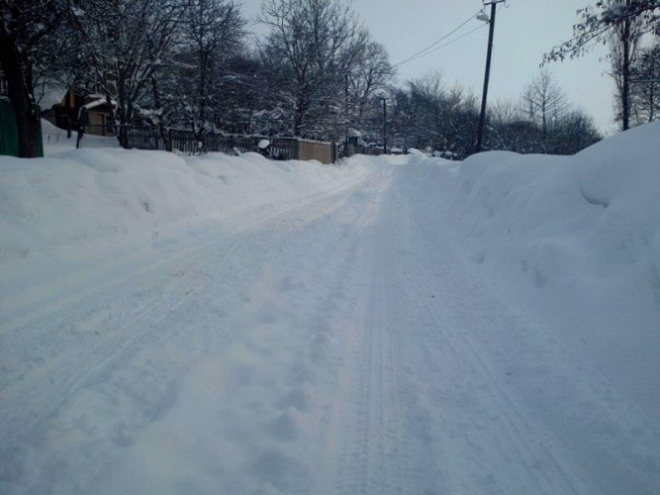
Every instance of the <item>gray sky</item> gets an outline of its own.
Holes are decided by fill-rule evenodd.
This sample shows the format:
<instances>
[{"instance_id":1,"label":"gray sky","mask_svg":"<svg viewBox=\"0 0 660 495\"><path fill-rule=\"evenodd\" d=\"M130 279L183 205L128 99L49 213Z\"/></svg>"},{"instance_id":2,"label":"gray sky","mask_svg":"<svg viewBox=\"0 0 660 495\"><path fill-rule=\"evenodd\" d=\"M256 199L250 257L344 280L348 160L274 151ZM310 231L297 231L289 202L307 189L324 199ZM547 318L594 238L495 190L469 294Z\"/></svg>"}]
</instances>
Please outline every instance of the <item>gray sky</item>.
<instances>
[{"instance_id":1,"label":"gray sky","mask_svg":"<svg viewBox=\"0 0 660 495\"><path fill-rule=\"evenodd\" d=\"M508 0L507 7L502 8L497 14L493 61L489 94L489 102L501 98L518 98L524 86L538 73L543 54L562 41L571 37L573 23L577 22L576 9L592 4L595 0ZM483 0L353 0L353 8L369 28L375 39L384 44L389 51L392 63L398 63L429 45L452 30L482 8ZM607 53L606 47L598 46L593 51L578 59L549 64L549 68L574 104L583 108L594 117L601 130L609 134L617 131L613 122L612 102L614 86L606 72L610 67L604 58ZM484 27L464 39L413 62L402 65L398 70L399 83L432 71L440 71L447 86L457 82L481 94L484 74L488 33L488 28ZM259 11L262 0L242 0L245 15L252 20ZM451 40L479 26L481 22L475 19L446 41Z\"/></svg>"}]
</instances>

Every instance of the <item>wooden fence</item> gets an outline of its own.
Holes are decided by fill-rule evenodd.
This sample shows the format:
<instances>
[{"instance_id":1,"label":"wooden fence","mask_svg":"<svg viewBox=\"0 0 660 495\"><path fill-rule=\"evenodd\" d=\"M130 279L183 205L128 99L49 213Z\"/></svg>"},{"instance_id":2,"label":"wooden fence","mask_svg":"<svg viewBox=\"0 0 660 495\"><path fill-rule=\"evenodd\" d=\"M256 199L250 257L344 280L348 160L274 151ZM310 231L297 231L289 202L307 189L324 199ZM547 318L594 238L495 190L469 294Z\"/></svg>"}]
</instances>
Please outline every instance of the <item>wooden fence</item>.
<instances>
[{"instance_id":1,"label":"wooden fence","mask_svg":"<svg viewBox=\"0 0 660 495\"><path fill-rule=\"evenodd\" d=\"M81 128L83 137L79 140L79 147L86 147L84 134L97 135L116 135L122 147L129 149L158 150L177 152L188 154L203 154L213 152L222 152L227 154L252 152L256 152L275 160L316 160L325 164L334 163L338 157L335 143L303 140L294 138L277 138L262 136L207 134L198 137L191 131L187 130L169 129L163 130L151 127L125 126L97 129L98 126L86 125ZM259 143L266 139L270 144L265 150L259 149Z\"/></svg>"},{"instance_id":2,"label":"wooden fence","mask_svg":"<svg viewBox=\"0 0 660 495\"><path fill-rule=\"evenodd\" d=\"M328 146L330 143L314 141L300 140L298 142L299 150L298 159L303 160L317 160L323 163L332 163L336 161L336 146Z\"/></svg>"}]
</instances>

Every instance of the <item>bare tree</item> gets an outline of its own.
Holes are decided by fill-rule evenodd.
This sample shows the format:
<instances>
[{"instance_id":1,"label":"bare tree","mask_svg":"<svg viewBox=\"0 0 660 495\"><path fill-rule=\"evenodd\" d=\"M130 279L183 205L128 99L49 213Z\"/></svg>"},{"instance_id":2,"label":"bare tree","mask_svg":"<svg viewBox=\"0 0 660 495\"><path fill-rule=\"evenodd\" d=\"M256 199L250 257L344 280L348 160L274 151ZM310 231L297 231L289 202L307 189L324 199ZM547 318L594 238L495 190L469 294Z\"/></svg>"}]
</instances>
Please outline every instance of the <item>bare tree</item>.
<instances>
[{"instance_id":1,"label":"bare tree","mask_svg":"<svg viewBox=\"0 0 660 495\"><path fill-rule=\"evenodd\" d=\"M541 70L540 74L536 77L527 85L523 91L521 106L520 110L527 118L542 130L542 137L544 141L548 139L549 133L554 130L558 124L570 109L570 106L566 92L560 87L556 80L547 68Z\"/></svg>"},{"instance_id":2,"label":"bare tree","mask_svg":"<svg viewBox=\"0 0 660 495\"><path fill-rule=\"evenodd\" d=\"M78 83L86 90L105 94L110 109L114 108L113 101L117 100L116 122L123 125L130 124L136 113L145 100L153 95L152 90L156 75L161 68L173 44L179 23L186 9L186 0L107 0L97 4L85 21L83 28L85 36L81 51L83 63Z\"/></svg>"},{"instance_id":3,"label":"bare tree","mask_svg":"<svg viewBox=\"0 0 660 495\"><path fill-rule=\"evenodd\" d=\"M634 20L640 23L643 32L659 34L660 28L660 3L656 0L621 0L617 1L605 0L598 0L594 7L589 6L578 10L579 21L573 27L573 38L557 46L544 56L544 62L561 60L578 57L584 54L598 42L606 41L612 29L627 20Z\"/></svg>"},{"instance_id":4,"label":"bare tree","mask_svg":"<svg viewBox=\"0 0 660 495\"><path fill-rule=\"evenodd\" d=\"M656 0L599 0L594 7L588 7L578 10L580 21L573 26L573 37L555 48L543 58L545 62L581 56L598 42L608 42L611 49L610 57L613 69L612 75L617 85L617 94L615 106L623 130L628 130L630 123L630 71L641 35L645 33L660 33L660 3Z\"/></svg>"},{"instance_id":5,"label":"bare tree","mask_svg":"<svg viewBox=\"0 0 660 495\"><path fill-rule=\"evenodd\" d=\"M353 125L359 128L364 121L366 112L370 105L370 101L377 92L384 91L392 80L395 72L389 60L389 56L384 46L376 41L368 41L359 53L360 59L355 63L353 68L347 76L348 80L349 105L353 115Z\"/></svg>"},{"instance_id":6,"label":"bare tree","mask_svg":"<svg viewBox=\"0 0 660 495\"><path fill-rule=\"evenodd\" d=\"M419 147L424 138L418 134L420 127L420 114L417 107L418 102L413 99L408 88L404 88L392 87L385 93L388 97L390 109L388 113L390 117L390 129L392 134L401 138L402 142L404 148L413 147ZM372 142L376 141L375 136L379 136L382 132L384 123L385 125L382 107L382 101L378 98L374 97L371 101L371 105L367 114L365 125L363 127L367 132L367 140Z\"/></svg>"},{"instance_id":7,"label":"bare tree","mask_svg":"<svg viewBox=\"0 0 660 495\"><path fill-rule=\"evenodd\" d=\"M368 33L362 26L349 6L340 0L264 0L259 21L269 28L270 32L261 47L262 59L273 82L273 95L279 101L275 104L291 115L293 134L300 136L313 136L325 132L322 125L327 121L341 121L340 115L345 112L342 98L345 79L360 58L360 47L368 41Z\"/></svg>"},{"instance_id":8,"label":"bare tree","mask_svg":"<svg viewBox=\"0 0 660 495\"><path fill-rule=\"evenodd\" d=\"M513 101L509 99L499 99L494 102L490 111L490 120L493 125L498 125L503 124L517 120L520 118L520 111L517 104Z\"/></svg>"},{"instance_id":9,"label":"bare tree","mask_svg":"<svg viewBox=\"0 0 660 495\"><path fill-rule=\"evenodd\" d=\"M402 88L390 88L388 99L388 115L389 141L401 146L421 149L430 148L442 152L451 152L455 157L463 158L473 152L473 144L470 138L476 132L479 116L479 98L472 92L461 86L444 87L441 74L431 73L410 81ZM497 102L487 113L488 138L485 144L487 149L508 150L523 153L544 153L573 154L601 139L600 135L592 119L581 110L573 110L565 95L546 70L529 86L539 91L526 91L525 104L506 100ZM381 100L374 98L367 123L367 141L378 142L384 125ZM530 103L532 107L531 118L529 109Z\"/></svg>"},{"instance_id":10,"label":"bare tree","mask_svg":"<svg viewBox=\"0 0 660 495\"><path fill-rule=\"evenodd\" d=\"M593 144L601 140L602 136L598 130L592 117L586 114L583 110L577 109L570 112L565 116L556 132L555 141L557 142L554 152L559 154L572 155Z\"/></svg>"},{"instance_id":11,"label":"bare tree","mask_svg":"<svg viewBox=\"0 0 660 495\"><path fill-rule=\"evenodd\" d=\"M651 122L657 120L660 116L660 43L656 40L653 46L640 51L639 55L633 63L631 70L632 74L631 89L631 113L636 125L640 125L646 122Z\"/></svg>"},{"instance_id":12,"label":"bare tree","mask_svg":"<svg viewBox=\"0 0 660 495\"><path fill-rule=\"evenodd\" d=\"M531 142L530 135L538 135L537 127L531 124L525 117L528 112L522 112L518 103L508 99L506 100L497 100L494 104L490 106L488 115L491 128L488 137L488 144L491 149L517 151L525 149L526 143Z\"/></svg>"},{"instance_id":13,"label":"bare tree","mask_svg":"<svg viewBox=\"0 0 660 495\"><path fill-rule=\"evenodd\" d=\"M176 107L198 135L208 130L218 118L218 110L222 105L224 84L227 77L231 77L227 70L227 66L230 60L242 51L242 40L245 35L246 22L241 14L239 5L232 0L189 0L190 4L186 10L181 27L180 49L177 58L179 71L175 90L179 104Z\"/></svg>"},{"instance_id":14,"label":"bare tree","mask_svg":"<svg viewBox=\"0 0 660 495\"><path fill-rule=\"evenodd\" d=\"M631 106L631 81L632 69L637 53L640 40L643 34L643 26L640 18L628 16L620 19L614 26L609 37L610 53L610 58L612 66L612 76L615 81L617 92L615 102L617 118L620 122L622 130L628 130L630 126ZM617 4L612 0L607 3L611 6L618 5L622 7L630 7L636 0L623 0L623 3Z\"/></svg>"},{"instance_id":15,"label":"bare tree","mask_svg":"<svg viewBox=\"0 0 660 495\"><path fill-rule=\"evenodd\" d=\"M430 73L407 82L405 89L394 91L391 99L394 105L392 114L395 124L396 138L407 146L418 148L431 148L441 151L449 151L463 157L467 155L471 145L469 137L475 134L478 120L478 99L473 93L458 85L448 88L443 85L441 73Z\"/></svg>"},{"instance_id":16,"label":"bare tree","mask_svg":"<svg viewBox=\"0 0 660 495\"><path fill-rule=\"evenodd\" d=\"M438 72L431 72L407 82L411 97L413 107L418 116L419 122L423 123L416 131L415 147L420 147L432 146L438 148L451 149L450 138L444 134L446 119L446 90L442 81L442 74Z\"/></svg>"}]
</instances>

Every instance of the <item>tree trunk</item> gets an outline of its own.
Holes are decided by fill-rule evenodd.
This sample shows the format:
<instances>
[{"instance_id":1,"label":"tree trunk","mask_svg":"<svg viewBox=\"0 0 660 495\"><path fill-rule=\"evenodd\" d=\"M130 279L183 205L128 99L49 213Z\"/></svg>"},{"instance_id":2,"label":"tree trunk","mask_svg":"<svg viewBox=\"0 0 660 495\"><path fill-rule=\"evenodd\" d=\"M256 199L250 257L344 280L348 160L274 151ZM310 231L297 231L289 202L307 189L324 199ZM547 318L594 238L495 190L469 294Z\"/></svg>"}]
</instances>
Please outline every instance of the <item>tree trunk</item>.
<instances>
[{"instance_id":1,"label":"tree trunk","mask_svg":"<svg viewBox=\"0 0 660 495\"><path fill-rule=\"evenodd\" d=\"M303 127L305 118L306 108L306 104L304 96L299 95L295 111L294 120L294 136L301 137Z\"/></svg>"},{"instance_id":2,"label":"tree trunk","mask_svg":"<svg viewBox=\"0 0 660 495\"><path fill-rule=\"evenodd\" d=\"M649 122L653 122L655 119L655 109L656 103L655 92L656 86L655 82L651 82L649 92L650 92L649 99L650 106L649 115ZM651 68L650 75L652 79L656 78L656 58L654 53L651 58Z\"/></svg>"},{"instance_id":3,"label":"tree trunk","mask_svg":"<svg viewBox=\"0 0 660 495\"><path fill-rule=\"evenodd\" d=\"M631 62L631 21L626 20L624 29L623 52L622 95L621 94L622 102L622 127L624 131L629 130L630 120L630 84Z\"/></svg>"},{"instance_id":4,"label":"tree trunk","mask_svg":"<svg viewBox=\"0 0 660 495\"><path fill-rule=\"evenodd\" d=\"M24 77L21 55L12 39L0 34L0 63L7 82L9 98L14 112L17 125L19 152L19 158L34 158L39 156L39 148L40 122L34 109L30 86Z\"/></svg>"},{"instance_id":5,"label":"tree trunk","mask_svg":"<svg viewBox=\"0 0 660 495\"><path fill-rule=\"evenodd\" d=\"M655 98L655 84L651 82L650 97L650 107L649 118L649 122L653 122L655 119L655 105L656 107Z\"/></svg>"},{"instance_id":6,"label":"tree trunk","mask_svg":"<svg viewBox=\"0 0 660 495\"><path fill-rule=\"evenodd\" d=\"M542 124L543 142L547 141L547 118L545 102L542 107Z\"/></svg>"}]
</instances>

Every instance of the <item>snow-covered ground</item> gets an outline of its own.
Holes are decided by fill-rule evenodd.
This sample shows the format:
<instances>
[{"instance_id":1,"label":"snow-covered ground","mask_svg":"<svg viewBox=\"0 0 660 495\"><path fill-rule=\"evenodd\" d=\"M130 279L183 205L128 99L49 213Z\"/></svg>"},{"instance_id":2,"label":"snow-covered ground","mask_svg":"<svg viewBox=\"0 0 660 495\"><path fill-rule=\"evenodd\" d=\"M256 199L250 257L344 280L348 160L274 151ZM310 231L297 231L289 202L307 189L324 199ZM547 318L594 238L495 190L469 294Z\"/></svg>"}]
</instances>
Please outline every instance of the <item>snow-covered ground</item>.
<instances>
[{"instance_id":1,"label":"snow-covered ground","mask_svg":"<svg viewBox=\"0 0 660 495\"><path fill-rule=\"evenodd\" d=\"M3 494L509 494L655 494L660 486L660 201L660 125L650 125L610 139L572 158L486 153L459 163L421 156L382 158L356 157L338 167L302 162L270 162L257 155L189 157L114 149L70 150L65 142L50 143L46 159L27 161L0 157L0 489Z\"/></svg>"}]
</instances>

